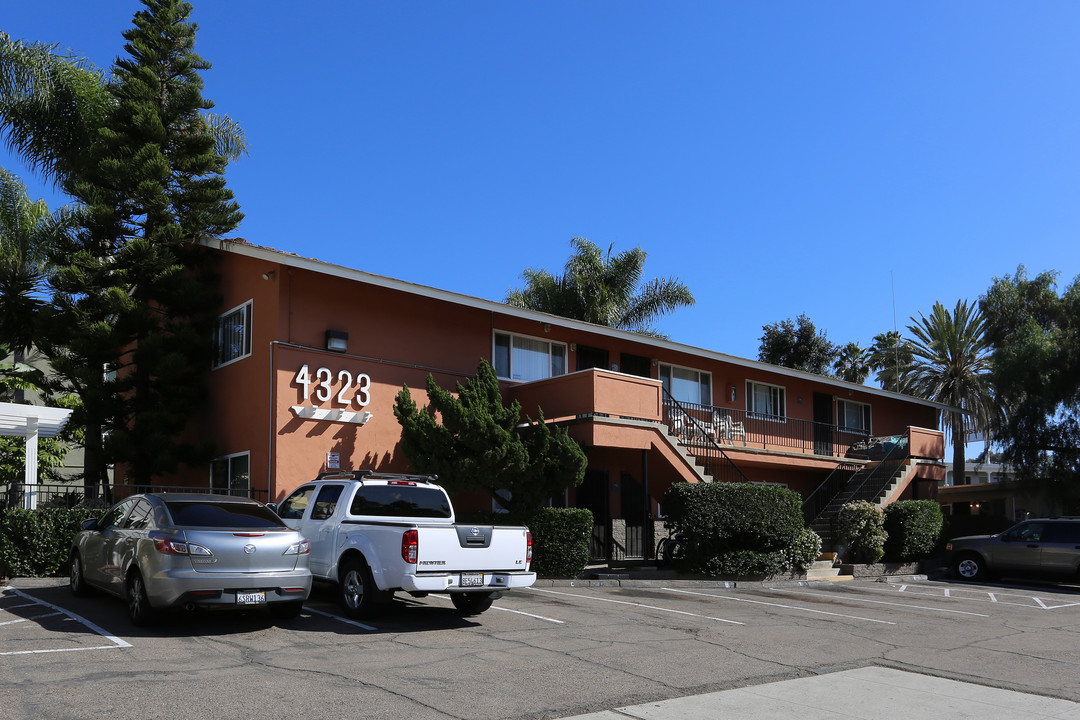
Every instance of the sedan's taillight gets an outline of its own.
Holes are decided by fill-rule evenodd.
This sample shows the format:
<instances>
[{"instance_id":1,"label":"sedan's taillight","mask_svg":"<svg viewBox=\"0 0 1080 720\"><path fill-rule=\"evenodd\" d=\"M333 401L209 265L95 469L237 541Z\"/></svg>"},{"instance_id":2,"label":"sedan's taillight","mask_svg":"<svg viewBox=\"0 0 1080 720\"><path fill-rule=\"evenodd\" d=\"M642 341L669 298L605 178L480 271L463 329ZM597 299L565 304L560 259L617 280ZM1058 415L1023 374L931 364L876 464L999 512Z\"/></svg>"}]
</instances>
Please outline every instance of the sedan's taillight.
<instances>
[{"instance_id":1,"label":"sedan's taillight","mask_svg":"<svg viewBox=\"0 0 1080 720\"><path fill-rule=\"evenodd\" d=\"M155 539L155 545L157 550L165 554L186 555L211 556L214 554L207 548L197 544L172 539L172 538L165 537Z\"/></svg>"},{"instance_id":2,"label":"sedan's taillight","mask_svg":"<svg viewBox=\"0 0 1080 720\"><path fill-rule=\"evenodd\" d=\"M418 552L418 532L414 529L405 531L402 538L401 553L402 557L406 563L413 564L417 564Z\"/></svg>"},{"instance_id":3,"label":"sedan's taillight","mask_svg":"<svg viewBox=\"0 0 1080 720\"><path fill-rule=\"evenodd\" d=\"M286 555L302 555L310 553L310 543L306 538L300 542L290 545L283 554Z\"/></svg>"}]
</instances>

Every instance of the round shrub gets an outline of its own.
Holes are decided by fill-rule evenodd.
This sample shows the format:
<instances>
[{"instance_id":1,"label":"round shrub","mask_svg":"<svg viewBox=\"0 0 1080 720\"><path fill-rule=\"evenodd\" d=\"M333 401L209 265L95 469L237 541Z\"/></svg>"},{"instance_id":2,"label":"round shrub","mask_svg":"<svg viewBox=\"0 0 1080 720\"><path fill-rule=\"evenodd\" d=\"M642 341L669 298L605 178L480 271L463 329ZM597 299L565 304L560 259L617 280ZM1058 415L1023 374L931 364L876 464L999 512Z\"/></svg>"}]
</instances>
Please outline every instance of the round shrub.
<instances>
[{"instance_id":1,"label":"round shrub","mask_svg":"<svg viewBox=\"0 0 1080 720\"><path fill-rule=\"evenodd\" d=\"M885 557L889 560L899 562L916 560L929 556L934 552L944 526L944 516L939 503L931 500L906 500L894 502L884 509L884 529L888 535L884 548Z\"/></svg>"},{"instance_id":2,"label":"round shrub","mask_svg":"<svg viewBox=\"0 0 1080 720\"><path fill-rule=\"evenodd\" d=\"M803 571L809 569L821 554L822 544L822 539L816 532L806 527L786 550L786 562L787 568Z\"/></svg>"},{"instance_id":3,"label":"round shrub","mask_svg":"<svg viewBox=\"0 0 1080 720\"><path fill-rule=\"evenodd\" d=\"M594 521L592 512L586 509L562 508L542 508L529 516L527 523L533 538L533 560L529 569L543 577L577 577L582 573L589 560L589 543Z\"/></svg>"},{"instance_id":4,"label":"round shrub","mask_svg":"<svg viewBox=\"0 0 1080 720\"><path fill-rule=\"evenodd\" d=\"M838 518L838 529L841 542L848 545L854 561L864 563L878 563L884 555L884 545L887 537L883 526L884 518L882 510L868 501L856 501L848 503L841 507Z\"/></svg>"}]
</instances>

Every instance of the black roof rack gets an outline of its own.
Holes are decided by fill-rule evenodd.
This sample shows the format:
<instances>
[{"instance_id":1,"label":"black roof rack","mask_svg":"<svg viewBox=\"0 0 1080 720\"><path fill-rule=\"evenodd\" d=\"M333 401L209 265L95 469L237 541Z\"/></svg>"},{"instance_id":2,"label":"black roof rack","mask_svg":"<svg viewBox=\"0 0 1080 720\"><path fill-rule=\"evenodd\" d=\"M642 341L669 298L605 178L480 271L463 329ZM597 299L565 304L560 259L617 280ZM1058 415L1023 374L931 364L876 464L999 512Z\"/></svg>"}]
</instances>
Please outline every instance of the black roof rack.
<instances>
[{"instance_id":1,"label":"black roof rack","mask_svg":"<svg viewBox=\"0 0 1080 720\"><path fill-rule=\"evenodd\" d=\"M366 478L396 480L405 480L429 484L437 481L438 475L428 475L378 472L367 468L363 470L344 470L320 472L315 480L336 479L350 479L362 481Z\"/></svg>"}]
</instances>

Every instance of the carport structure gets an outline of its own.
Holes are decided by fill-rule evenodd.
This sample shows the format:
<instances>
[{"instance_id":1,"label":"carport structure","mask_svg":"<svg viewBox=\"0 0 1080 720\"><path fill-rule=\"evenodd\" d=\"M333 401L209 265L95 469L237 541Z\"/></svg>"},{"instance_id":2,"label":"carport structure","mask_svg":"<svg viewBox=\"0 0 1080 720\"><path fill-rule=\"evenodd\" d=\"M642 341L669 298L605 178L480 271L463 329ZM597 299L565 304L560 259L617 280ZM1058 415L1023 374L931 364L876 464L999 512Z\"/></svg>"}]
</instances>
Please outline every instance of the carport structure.
<instances>
[{"instance_id":1,"label":"carport structure","mask_svg":"<svg viewBox=\"0 0 1080 720\"><path fill-rule=\"evenodd\" d=\"M38 438L54 438L63 430L71 416L72 411L68 409L0 402L0 436L22 437L26 439L23 508L32 509L37 507L38 448Z\"/></svg>"}]
</instances>

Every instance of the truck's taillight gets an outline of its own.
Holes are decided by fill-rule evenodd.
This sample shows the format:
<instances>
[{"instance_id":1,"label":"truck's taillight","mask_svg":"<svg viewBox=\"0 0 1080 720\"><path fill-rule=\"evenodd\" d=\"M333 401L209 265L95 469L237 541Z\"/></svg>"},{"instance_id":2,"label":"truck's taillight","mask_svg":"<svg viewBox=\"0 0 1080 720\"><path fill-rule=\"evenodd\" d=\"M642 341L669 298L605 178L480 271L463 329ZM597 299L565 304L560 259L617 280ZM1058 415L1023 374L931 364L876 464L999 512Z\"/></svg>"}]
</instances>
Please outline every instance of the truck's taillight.
<instances>
[{"instance_id":1,"label":"truck's taillight","mask_svg":"<svg viewBox=\"0 0 1080 720\"><path fill-rule=\"evenodd\" d=\"M402 557L406 563L413 564L417 564L418 550L418 530L412 529L404 532L402 539L401 552Z\"/></svg>"},{"instance_id":2,"label":"truck's taillight","mask_svg":"<svg viewBox=\"0 0 1080 720\"><path fill-rule=\"evenodd\" d=\"M526 535L527 546L526 561L527 566L531 562L532 558L533 548L533 541L531 531L526 530Z\"/></svg>"}]
</instances>

